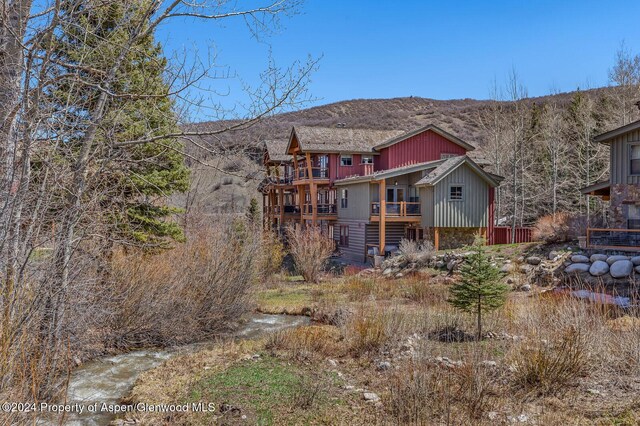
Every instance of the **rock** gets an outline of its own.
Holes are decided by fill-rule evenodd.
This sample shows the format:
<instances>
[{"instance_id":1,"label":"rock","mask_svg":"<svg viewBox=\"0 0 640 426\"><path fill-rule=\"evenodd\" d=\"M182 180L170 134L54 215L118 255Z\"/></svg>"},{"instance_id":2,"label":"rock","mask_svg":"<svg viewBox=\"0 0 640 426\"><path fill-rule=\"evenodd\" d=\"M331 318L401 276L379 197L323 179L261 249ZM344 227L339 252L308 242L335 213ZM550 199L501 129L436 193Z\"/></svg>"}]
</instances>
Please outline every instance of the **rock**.
<instances>
[{"instance_id":1,"label":"rock","mask_svg":"<svg viewBox=\"0 0 640 426\"><path fill-rule=\"evenodd\" d=\"M332 367L337 367L338 365L337 361L333 359L329 359L328 362Z\"/></svg>"},{"instance_id":2,"label":"rock","mask_svg":"<svg viewBox=\"0 0 640 426\"><path fill-rule=\"evenodd\" d=\"M506 280L507 284L514 284L515 282L515 280L511 278L509 278Z\"/></svg>"},{"instance_id":3,"label":"rock","mask_svg":"<svg viewBox=\"0 0 640 426\"><path fill-rule=\"evenodd\" d=\"M606 262L609 256L608 256L604 254L592 254L590 258L591 262L600 261L604 261Z\"/></svg>"},{"instance_id":4,"label":"rock","mask_svg":"<svg viewBox=\"0 0 640 426\"><path fill-rule=\"evenodd\" d=\"M533 268L533 266L528 264L523 264L525 265L521 265L519 269L520 273L524 274L528 274Z\"/></svg>"},{"instance_id":5,"label":"rock","mask_svg":"<svg viewBox=\"0 0 640 426\"><path fill-rule=\"evenodd\" d=\"M541 262L541 258L536 256L531 256L527 258L526 261L527 264L535 266L540 264Z\"/></svg>"},{"instance_id":6,"label":"rock","mask_svg":"<svg viewBox=\"0 0 640 426\"><path fill-rule=\"evenodd\" d=\"M402 273L397 273L395 276L395 278L401 278L405 275Z\"/></svg>"},{"instance_id":7,"label":"rock","mask_svg":"<svg viewBox=\"0 0 640 426\"><path fill-rule=\"evenodd\" d=\"M440 260L436 262L435 266L437 269L441 269L445 267L445 265L446 265L444 261Z\"/></svg>"},{"instance_id":8,"label":"rock","mask_svg":"<svg viewBox=\"0 0 640 426\"><path fill-rule=\"evenodd\" d=\"M493 368L497 367L497 362L495 361L489 360L485 360L480 363L483 365L483 366Z\"/></svg>"},{"instance_id":9,"label":"rock","mask_svg":"<svg viewBox=\"0 0 640 426\"><path fill-rule=\"evenodd\" d=\"M610 273L612 277L617 278L625 278L631 275L633 269L633 265L631 261L627 260L619 260L610 265Z\"/></svg>"},{"instance_id":10,"label":"rock","mask_svg":"<svg viewBox=\"0 0 640 426\"><path fill-rule=\"evenodd\" d=\"M382 361L378 363L376 367L376 370L381 371L385 371L391 368L391 363L387 361Z\"/></svg>"},{"instance_id":11,"label":"rock","mask_svg":"<svg viewBox=\"0 0 640 426\"><path fill-rule=\"evenodd\" d=\"M383 276L388 276L392 274L393 272L392 268L386 268L383 272Z\"/></svg>"},{"instance_id":12,"label":"rock","mask_svg":"<svg viewBox=\"0 0 640 426\"><path fill-rule=\"evenodd\" d=\"M457 266L458 262L457 260L450 260L447 264L446 266L448 271L452 271Z\"/></svg>"},{"instance_id":13,"label":"rock","mask_svg":"<svg viewBox=\"0 0 640 426\"><path fill-rule=\"evenodd\" d=\"M256 359L262 358L261 357L261 355L259 354L254 354L250 357L255 360Z\"/></svg>"},{"instance_id":14,"label":"rock","mask_svg":"<svg viewBox=\"0 0 640 426\"><path fill-rule=\"evenodd\" d=\"M587 389L587 392L594 395L601 395L601 392L599 390L595 389Z\"/></svg>"},{"instance_id":15,"label":"rock","mask_svg":"<svg viewBox=\"0 0 640 426\"><path fill-rule=\"evenodd\" d=\"M590 268L590 264L580 263L573 263L565 268L564 272L567 273L588 272Z\"/></svg>"},{"instance_id":16,"label":"rock","mask_svg":"<svg viewBox=\"0 0 640 426\"><path fill-rule=\"evenodd\" d=\"M636 266L635 268L635 272L639 274L640 274L640 266Z\"/></svg>"},{"instance_id":17,"label":"rock","mask_svg":"<svg viewBox=\"0 0 640 426\"><path fill-rule=\"evenodd\" d=\"M597 277L600 276L604 275L608 273L610 268L607 262L606 262L602 260L596 260L591 266L589 270L590 274Z\"/></svg>"},{"instance_id":18,"label":"rock","mask_svg":"<svg viewBox=\"0 0 640 426\"><path fill-rule=\"evenodd\" d=\"M590 260L587 256L581 255L574 255L571 257L571 261L574 263L589 263L590 261Z\"/></svg>"},{"instance_id":19,"label":"rock","mask_svg":"<svg viewBox=\"0 0 640 426\"><path fill-rule=\"evenodd\" d=\"M354 390L355 388L355 386L351 385L344 385L344 389L347 390Z\"/></svg>"},{"instance_id":20,"label":"rock","mask_svg":"<svg viewBox=\"0 0 640 426\"><path fill-rule=\"evenodd\" d=\"M508 273L512 272L513 268L513 265L510 263L506 263L508 264L503 265L501 269L500 268L500 272L504 273Z\"/></svg>"},{"instance_id":21,"label":"rock","mask_svg":"<svg viewBox=\"0 0 640 426\"><path fill-rule=\"evenodd\" d=\"M640 256L634 256L636 257L632 257L630 260L633 264L635 266L640 266Z\"/></svg>"},{"instance_id":22,"label":"rock","mask_svg":"<svg viewBox=\"0 0 640 426\"><path fill-rule=\"evenodd\" d=\"M531 285L527 284L525 284L521 286L520 289L522 291L528 292L531 291L532 288Z\"/></svg>"},{"instance_id":23,"label":"rock","mask_svg":"<svg viewBox=\"0 0 640 426\"><path fill-rule=\"evenodd\" d=\"M548 255L548 259L552 261L553 261L557 260L560 256L560 254L559 253L555 251L551 251Z\"/></svg>"},{"instance_id":24,"label":"rock","mask_svg":"<svg viewBox=\"0 0 640 426\"><path fill-rule=\"evenodd\" d=\"M496 420L498 418L499 414L497 412L493 411L487 413L487 418L488 416L489 420Z\"/></svg>"},{"instance_id":25,"label":"rock","mask_svg":"<svg viewBox=\"0 0 640 426\"><path fill-rule=\"evenodd\" d=\"M622 260L628 260L629 258L628 256L620 255L616 255L608 257L607 262L610 266L611 265L616 262Z\"/></svg>"},{"instance_id":26,"label":"rock","mask_svg":"<svg viewBox=\"0 0 640 426\"><path fill-rule=\"evenodd\" d=\"M381 399L380 398L376 393L370 392L364 392L363 395L365 401L372 402L377 402Z\"/></svg>"}]
</instances>

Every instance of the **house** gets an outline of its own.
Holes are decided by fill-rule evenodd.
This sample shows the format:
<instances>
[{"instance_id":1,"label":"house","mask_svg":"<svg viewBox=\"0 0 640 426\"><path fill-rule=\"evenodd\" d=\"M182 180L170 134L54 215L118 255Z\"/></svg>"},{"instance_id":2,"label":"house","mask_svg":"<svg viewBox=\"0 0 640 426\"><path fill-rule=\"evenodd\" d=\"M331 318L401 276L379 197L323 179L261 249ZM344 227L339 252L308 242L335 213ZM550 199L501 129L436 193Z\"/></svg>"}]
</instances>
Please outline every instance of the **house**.
<instances>
[{"instance_id":1,"label":"house","mask_svg":"<svg viewBox=\"0 0 640 426\"><path fill-rule=\"evenodd\" d=\"M487 236L492 232L494 190L503 179L487 172L467 154L475 147L433 124L408 132L397 130L384 131L364 129L294 126L287 141L265 143L265 164L268 176L261 188L264 194L265 224L277 230L292 223L318 226L334 238L343 257L355 261L364 261L368 255L388 252L396 248L402 238L416 240L431 239L438 248L454 247L471 242L477 232Z\"/></svg>"},{"instance_id":2,"label":"house","mask_svg":"<svg viewBox=\"0 0 640 426\"><path fill-rule=\"evenodd\" d=\"M640 249L640 120L597 136L594 141L610 146L610 176L608 180L596 183L581 190L584 195L597 196L609 202L609 221L611 228L605 229L589 229L587 233L587 246L594 247L621 249Z\"/></svg>"}]
</instances>

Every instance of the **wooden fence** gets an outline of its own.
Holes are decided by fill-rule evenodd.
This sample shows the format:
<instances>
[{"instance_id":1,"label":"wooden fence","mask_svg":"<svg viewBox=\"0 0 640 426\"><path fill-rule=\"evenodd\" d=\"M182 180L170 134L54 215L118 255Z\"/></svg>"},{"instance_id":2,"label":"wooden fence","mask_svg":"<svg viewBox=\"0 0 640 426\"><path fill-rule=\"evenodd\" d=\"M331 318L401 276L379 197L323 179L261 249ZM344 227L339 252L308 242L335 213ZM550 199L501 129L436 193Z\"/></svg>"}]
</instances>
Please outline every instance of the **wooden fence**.
<instances>
[{"instance_id":1,"label":"wooden fence","mask_svg":"<svg viewBox=\"0 0 640 426\"><path fill-rule=\"evenodd\" d=\"M511 227L493 227L493 233L489 239L489 244L493 245L496 244L509 244L513 242L518 243L523 243L532 242L532 236L533 228L519 227L515 227L515 241L512 241L512 233L513 231Z\"/></svg>"}]
</instances>

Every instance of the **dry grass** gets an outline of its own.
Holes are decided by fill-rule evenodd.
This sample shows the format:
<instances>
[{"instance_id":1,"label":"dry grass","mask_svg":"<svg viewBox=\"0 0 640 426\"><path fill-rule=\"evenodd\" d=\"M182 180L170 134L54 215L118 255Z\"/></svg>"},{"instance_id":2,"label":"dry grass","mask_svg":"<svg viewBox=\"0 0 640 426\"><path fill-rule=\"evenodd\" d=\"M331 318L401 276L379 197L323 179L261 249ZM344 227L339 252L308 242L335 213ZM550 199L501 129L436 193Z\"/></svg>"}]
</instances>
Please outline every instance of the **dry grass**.
<instances>
[{"instance_id":1,"label":"dry grass","mask_svg":"<svg viewBox=\"0 0 640 426\"><path fill-rule=\"evenodd\" d=\"M266 341L265 348L271 351L280 352L286 352L287 356L299 360L308 359L314 356L339 356L345 352L342 342L343 339L339 329L333 326L320 326L315 325L300 327L295 329L279 331L268 336Z\"/></svg>"}]
</instances>

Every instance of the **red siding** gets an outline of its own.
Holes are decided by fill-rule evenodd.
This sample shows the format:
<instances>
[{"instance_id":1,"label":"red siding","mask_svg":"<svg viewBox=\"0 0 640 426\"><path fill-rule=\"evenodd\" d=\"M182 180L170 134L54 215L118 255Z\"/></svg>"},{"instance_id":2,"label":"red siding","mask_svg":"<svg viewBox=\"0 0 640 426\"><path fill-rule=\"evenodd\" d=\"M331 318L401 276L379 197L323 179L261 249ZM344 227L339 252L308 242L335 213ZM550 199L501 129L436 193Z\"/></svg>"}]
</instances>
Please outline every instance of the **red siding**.
<instances>
[{"instance_id":1,"label":"red siding","mask_svg":"<svg viewBox=\"0 0 640 426\"><path fill-rule=\"evenodd\" d=\"M372 173L373 169L371 165L365 164L361 164L361 159L362 155L358 154L352 154L352 166L340 166L340 154L329 154L329 173L331 182L336 181L334 180L357 175L364 175Z\"/></svg>"},{"instance_id":2,"label":"red siding","mask_svg":"<svg viewBox=\"0 0 640 426\"><path fill-rule=\"evenodd\" d=\"M495 227L493 233L493 244L511 244L512 231L511 227ZM532 228L519 228L519 227L515 229L515 243L521 243L532 242Z\"/></svg>"},{"instance_id":3,"label":"red siding","mask_svg":"<svg viewBox=\"0 0 640 426\"><path fill-rule=\"evenodd\" d=\"M432 131L428 130L403 141L383 149L376 164L376 170L385 170L406 165L437 160L441 159L441 154L446 153L461 155L466 153L465 149Z\"/></svg>"}]
</instances>

